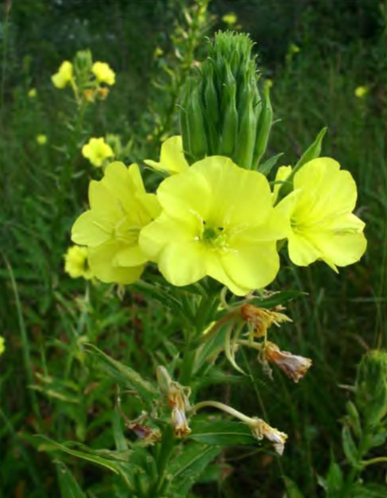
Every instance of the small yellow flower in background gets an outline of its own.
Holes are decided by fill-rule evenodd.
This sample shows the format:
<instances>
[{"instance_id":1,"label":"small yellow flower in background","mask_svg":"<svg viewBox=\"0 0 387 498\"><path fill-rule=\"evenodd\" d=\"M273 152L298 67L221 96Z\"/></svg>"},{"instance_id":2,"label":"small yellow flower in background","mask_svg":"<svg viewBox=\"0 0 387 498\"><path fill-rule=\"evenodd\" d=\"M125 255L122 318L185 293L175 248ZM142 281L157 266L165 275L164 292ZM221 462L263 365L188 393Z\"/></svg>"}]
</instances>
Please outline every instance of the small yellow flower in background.
<instances>
[{"instance_id":1,"label":"small yellow flower in background","mask_svg":"<svg viewBox=\"0 0 387 498\"><path fill-rule=\"evenodd\" d=\"M28 91L28 97L32 99L36 98L37 96L37 90L34 88L33 88Z\"/></svg>"},{"instance_id":2,"label":"small yellow flower in background","mask_svg":"<svg viewBox=\"0 0 387 498\"><path fill-rule=\"evenodd\" d=\"M134 164L127 168L122 162L112 162L106 168L104 177L99 181L91 181L89 188L89 195L90 209L79 216L72 228L72 242L88 247L88 259L91 270L96 277L103 282L109 283L114 282L122 284L132 283L139 278L148 259L144 252L139 247L138 241L140 230L160 214L159 204L155 195L146 193L138 166Z\"/></svg>"},{"instance_id":3,"label":"small yellow flower in background","mask_svg":"<svg viewBox=\"0 0 387 498\"><path fill-rule=\"evenodd\" d=\"M355 90L355 92L354 93L357 98L362 98L367 95L369 90L367 86L358 86Z\"/></svg>"},{"instance_id":4,"label":"small yellow flower in background","mask_svg":"<svg viewBox=\"0 0 387 498\"><path fill-rule=\"evenodd\" d=\"M163 143L161 147L160 161L158 162L151 160L144 160L144 163L158 171L166 172L172 175L189 169L189 165L184 156L182 138L181 136L172 136Z\"/></svg>"},{"instance_id":5,"label":"small yellow flower in background","mask_svg":"<svg viewBox=\"0 0 387 498\"><path fill-rule=\"evenodd\" d=\"M288 225L282 213L272 207L270 187L266 177L260 173L239 168L228 157L212 156L196 163L182 173L169 177L162 182L157 192L161 206L164 210L160 217L142 230L140 236L140 246L150 259L158 263L159 269L167 281L178 287L194 283L207 275L224 284L236 295L246 295L253 289L264 287L274 280L279 268L279 259L276 247L276 241L287 236Z\"/></svg>"},{"instance_id":6,"label":"small yellow flower in background","mask_svg":"<svg viewBox=\"0 0 387 498\"><path fill-rule=\"evenodd\" d=\"M0 355L2 355L4 353L5 349L5 341L3 337L1 335L0 337Z\"/></svg>"},{"instance_id":7,"label":"small yellow flower in background","mask_svg":"<svg viewBox=\"0 0 387 498\"><path fill-rule=\"evenodd\" d=\"M268 79L265 79L264 84L265 90L266 88L271 89L273 86L273 80L269 78L267 78Z\"/></svg>"},{"instance_id":8,"label":"small yellow flower in background","mask_svg":"<svg viewBox=\"0 0 387 498\"><path fill-rule=\"evenodd\" d=\"M82 277L86 279L90 279L93 275L88 265L88 251L86 247L74 246L69 247L69 248L64 256L65 262L65 272L69 274L71 278L78 278Z\"/></svg>"},{"instance_id":9,"label":"small yellow flower in background","mask_svg":"<svg viewBox=\"0 0 387 498\"><path fill-rule=\"evenodd\" d=\"M340 163L330 158L319 158L311 161L303 166L294 177L294 191L282 200L277 206L289 219L291 228L288 238L288 244L289 256L293 263L299 266L307 266L317 260L322 260L330 266L333 270L337 271L337 267L347 266L358 261L366 250L367 242L363 232L365 223L352 213L355 207L357 198L357 191L356 184L351 174L347 171L340 170Z\"/></svg>"},{"instance_id":10,"label":"small yellow flower in background","mask_svg":"<svg viewBox=\"0 0 387 498\"><path fill-rule=\"evenodd\" d=\"M292 42L289 46L288 53L293 54L299 53L300 51L300 47L297 45L293 43Z\"/></svg>"},{"instance_id":11,"label":"small yellow flower in background","mask_svg":"<svg viewBox=\"0 0 387 498\"><path fill-rule=\"evenodd\" d=\"M41 135L36 136L36 141L39 145L43 145L42 146L47 144L47 136L43 134L39 134Z\"/></svg>"},{"instance_id":12,"label":"small yellow flower in background","mask_svg":"<svg viewBox=\"0 0 387 498\"><path fill-rule=\"evenodd\" d=\"M95 62L92 67L92 71L99 83L105 83L109 85L114 85L115 83L115 73L110 67L107 63L101 62Z\"/></svg>"},{"instance_id":13,"label":"small yellow flower in background","mask_svg":"<svg viewBox=\"0 0 387 498\"><path fill-rule=\"evenodd\" d=\"M54 86L59 89L63 89L71 80L73 76L73 67L72 63L68 61L64 61L59 68L58 72L53 75L52 75L51 79Z\"/></svg>"},{"instance_id":14,"label":"small yellow flower in background","mask_svg":"<svg viewBox=\"0 0 387 498\"><path fill-rule=\"evenodd\" d=\"M237 21L238 19L236 14L232 12L226 14L222 17L222 21L228 25L229 27L234 25Z\"/></svg>"},{"instance_id":15,"label":"small yellow flower in background","mask_svg":"<svg viewBox=\"0 0 387 498\"><path fill-rule=\"evenodd\" d=\"M282 166L278 168L275 179L272 196L273 206L276 202L278 197L279 191L283 184L291 173L292 171L292 167L290 166Z\"/></svg>"},{"instance_id":16,"label":"small yellow flower in background","mask_svg":"<svg viewBox=\"0 0 387 498\"><path fill-rule=\"evenodd\" d=\"M156 59L162 56L164 53L163 49L160 47L156 47L155 51L154 52L154 59Z\"/></svg>"},{"instance_id":17,"label":"small yellow flower in background","mask_svg":"<svg viewBox=\"0 0 387 498\"><path fill-rule=\"evenodd\" d=\"M106 140L102 137L100 138L91 138L87 144L82 147L82 155L89 160L92 165L99 167L104 163L105 159L115 156L111 147L104 141Z\"/></svg>"}]
</instances>

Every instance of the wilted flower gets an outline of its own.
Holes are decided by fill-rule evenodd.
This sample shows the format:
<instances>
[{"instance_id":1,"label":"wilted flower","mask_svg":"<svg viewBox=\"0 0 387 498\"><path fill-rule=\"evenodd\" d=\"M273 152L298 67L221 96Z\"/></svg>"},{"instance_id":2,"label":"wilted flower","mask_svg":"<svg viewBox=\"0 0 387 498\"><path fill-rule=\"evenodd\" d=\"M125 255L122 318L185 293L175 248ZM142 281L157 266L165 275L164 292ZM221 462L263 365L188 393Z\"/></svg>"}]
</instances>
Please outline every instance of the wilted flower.
<instances>
[{"instance_id":1,"label":"wilted flower","mask_svg":"<svg viewBox=\"0 0 387 498\"><path fill-rule=\"evenodd\" d=\"M110 146L106 144L105 140L102 136L101 138L91 138L87 144L82 147L82 155L90 161L93 166L100 167L108 157L113 157L114 155L113 151Z\"/></svg>"},{"instance_id":2,"label":"wilted flower","mask_svg":"<svg viewBox=\"0 0 387 498\"><path fill-rule=\"evenodd\" d=\"M276 246L276 240L286 237L286 221L277 210L272 208L270 188L267 179L260 173L239 168L228 157L212 156L194 164L187 170L166 179L162 182L157 192L160 203L164 210L161 215L140 233L140 246L150 259L157 262L160 270L168 282L178 286L191 284L208 275L227 286L235 295L246 295L253 289L265 287L274 279L279 269L279 259Z\"/></svg>"},{"instance_id":3,"label":"wilted flower","mask_svg":"<svg viewBox=\"0 0 387 498\"><path fill-rule=\"evenodd\" d=\"M355 90L355 92L354 93L357 98L362 98L367 95L369 90L367 86L358 86Z\"/></svg>"},{"instance_id":4,"label":"wilted flower","mask_svg":"<svg viewBox=\"0 0 387 498\"><path fill-rule=\"evenodd\" d=\"M40 145L46 145L47 141L47 136L43 134L41 134L36 136L36 142Z\"/></svg>"},{"instance_id":5,"label":"wilted flower","mask_svg":"<svg viewBox=\"0 0 387 498\"><path fill-rule=\"evenodd\" d=\"M248 425L251 429L254 436L259 440L265 438L272 442L275 450L279 455L282 455L284 450L285 444L288 437L286 434L274 428L273 428L261 419L253 417Z\"/></svg>"},{"instance_id":6,"label":"wilted flower","mask_svg":"<svg viewBox=\"0 0 387 498\"><path fill-rule=\"evenodd\" d=\"M74 246L69 247L64 257L65 261L65 272L69 274L71 278L77 278L82 277L86 279L90 279L93 275L88 265L88 252L86 247L82 247L74 245Z\"/></svg>"},{"instance_id":7,"label":"wilted flower","mask_svg":"<svg viewBox=\"0 0 387 498\"><path fill-rule=\"evenodd\" d=\"M37 96L37 90L34 88L33 88L28 91L28 97L32 99L36 98Z\"/></svg>"},{"instance_id":8,"label":"wilted flower","mask_svg":"<svg viewBox=\"0 0 387 498\"><path fill-rule=\"evenodd\" d=\"M56 88L61 89L63 89L71 80L73 76L73 67L72 63L68 61L64 61L59 68L58 72L54 74L51 78L52 82Z\"/></svg>"},{"instance_id":9,"label":"wilted flower","mask_svg":"<svg viewBox=\"0 0 387 498\"><path fill-rule=\"evenodd\" d=\"M191 433L186 416L186 411L190 409L189 398L191 392L190 388L182 386L178 383L173 381L165 367L161 366L157 366L157 375L158 381L161 391L165 393L167 398L168 406L172 408L171 419L174 430L174 436L180 438L188 435Z\"/></svg>"},{"instance_id":10,"label":"wilted flower","mask_svg":"<svg viewBox=\"0 0 387 498\"><path fill-rule=\"evenodd\" d=\"M76 243L88 247L88 255L90 268L98 279L107 283L114 282L124 284L128 284L137 280L140 276L148 259L144 252L139 248L138 239L141 229L152 221L161 211L155 195L146 193L138 166L134 164L128 168L121 162L113 162L107 166L104 177L99 181L91 181L89 188L90 209L79 216L72 227L72 240Z\"/></svg>"},{"instance_id":11,"label":"wilted flower","mask_svg":"<svg viewBox=\"0 0 387 498\"><path fill-rule=\"evenodd\" d=\"M312 364L312 360L301 356L298 356L286 351L281 351L277 345L271 342L267 342L262 350L265 361L266 360L270 363L277 365L282 371L296 383L305 375Z\"/></svg>"},{"instance_id":12,"label":"wilted flower","mask_svg":"<svg viewBox=\"0 0 387 498\"><path fill-rule=\"evenodd\" d=\"M3 337L1 335L0 337L0 355L2 355L4 353L5 349L5 341Z\"/></svg>"},{"instance_id":13,"label":"wilted flower","mask_svg":"<svg viewBox=\"0 0 387 498\"><path fill-rule=\"evenodd\" d=\"M83 95L86 101L91 103L95 101L95 90L91 89L86 89L83 91Z\"/></svg>"},{"instance_id":14,"label":"wilted flower","mask_svg":"<svg viewBox=\"0 0 387 498\"><path fill-rule=\"evenodd\" d=\"M107 97L110 91L108 88L104 87L101 87L97 89L97 91L98 95L101 100L105 100Z\"/></svg>"},{"instance_id":15,"label":"wilted flower","mask_svg":"<svg viewBox=\"0 0 387 498\"><path fill-rule=\"evenodd\" d=\"M92 71L99 83L105 83L109 85L114 85L115 81L115 73L110 67L107 63L101 62L95 62L92 67Z\"/></svg>"},{"instance_id":16,"label":"wilted flower","mask_svg":"<svg viewBox=\"0 0 387 498\"><path fill-rule=\"evenodd\" d=\"M277 206L289 219L291 229L288 235L288 248L290 258L294 264L301 266L307 266L317 260L324 260L333 270L337 271L337 266L346 266L357 262L365 252L367 244L363 231L365 223L352 213L355 207L357 198L357 191L356 184L351 174L347 171L340 170L340 163L330 158L318 158L307 163L294 175L294 191L283 199Z\"/></svg>"},{"instance_id":17,"label":"wilted flower","mask_svg":"<svg viewBox=\"0 0 387 498\"><path fill-rule=\"evenodd\" d=\"M188 163L186 160L183 149L183 145L181 136L172 136L163 143L161 147L160 161L158 162L151 160L144 160L144 163L156 170L166 172L170 174L176 174L188 169L189 167Z\"/></svg>"},{"instance_id":18,"label":"wilted flower","mask_svg":"<svg viewBox=\"0 0 387 498\"><path fill-rule=\"evenodd\" d=\"M250 304L245 304L240 308L241 314L243 319L250 324L256 337L260 337L265 335L267 331L273 324L279 327L281 322L292 322L292 320L286 315L280 312L285 308L279 306L271 310L263 308Z\"/></svg>"}]
</instances>

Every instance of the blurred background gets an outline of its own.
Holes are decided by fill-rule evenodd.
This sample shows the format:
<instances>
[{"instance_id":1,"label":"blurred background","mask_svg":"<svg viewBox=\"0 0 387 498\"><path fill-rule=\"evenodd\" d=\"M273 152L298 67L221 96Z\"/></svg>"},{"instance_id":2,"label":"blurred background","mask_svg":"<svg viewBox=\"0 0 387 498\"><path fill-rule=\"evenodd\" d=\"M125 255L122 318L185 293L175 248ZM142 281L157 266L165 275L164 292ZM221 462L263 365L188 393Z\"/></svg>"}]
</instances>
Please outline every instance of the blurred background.
<instances>
[{"instance_id":1,"label":"blurred background","mask_svg":"<svg viewBox=\"0 0 387 498\"><path fill-rule=\"evenodd\" d=\"M173 316L132 292L121 297L108 285L89 286L82 280L72 280L63 272L63 255L68 247L71 224L87 202L87 186L93 171L79 150L88 138L110 135L126 163L158 157L160 140L178 131L176 107L181 87L189 71L204 57L206 41L218 28L249 32L255 43L259 70L270 83L275 119L268 155L284 152L281 164L293 164L322 128L329 126L322 153L335 158L354 175L360 193L356 212L367 224L368 250L361 263L334 273L322 263L306 269L285 271L277 287L299 289L309 293L288 306L295 324L282 329L284 348L314 359L314 367L298 387L275 374L276 390L262 374L256 358L248 358L255 385L249 380L238 389L207 387L243 411L265 413L272 424L290 435L285 455L280 461L261 452L233 449L224 455L224 475L198 485L191 496L277 498L323 497L317 476L326 474L332 454L346 467L341 441L341 421L361 356L367 349L387 346L387 165L386 161L387 1L378 0L214 0L207 2L172 0L10 0L0 3L0 175L1 197L0 222L0 333L5 339L5 350L0 359L0 497L31 498L59 496L56 471L49 455L39 451L33 435L42 432L57 440L76 439L96 448L112 444L107 424L114 406L114 382L104 378L91 390L93 375L78 346L85 337L128 364L141 365L147 360L151 377L153 358L148 358L147 343L164 350L164 339L173 332ZM107 62L116 72L116 82L105 101L90 106L78 135L75 105L68 90L55 90L50 79L63 60L72 60L78 50L90 49L95 60ZM74 460L70 463L79 483L95 497L109 496L109 474ZM386 468L381 465L366 470L369 481L383 482Z\"/></svg>"}]
</instances>

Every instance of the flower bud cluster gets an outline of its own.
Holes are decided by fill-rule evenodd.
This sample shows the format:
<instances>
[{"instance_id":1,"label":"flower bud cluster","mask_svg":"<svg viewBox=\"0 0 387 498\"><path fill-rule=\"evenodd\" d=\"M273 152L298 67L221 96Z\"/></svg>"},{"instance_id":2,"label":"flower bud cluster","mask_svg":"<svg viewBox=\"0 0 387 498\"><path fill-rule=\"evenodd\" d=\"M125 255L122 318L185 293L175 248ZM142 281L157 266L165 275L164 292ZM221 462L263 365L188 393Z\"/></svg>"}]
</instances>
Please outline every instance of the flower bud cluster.
<instances>
[{"instance_id":1,"label":"flower bud cluster","mask_svg":"<svg viewBox=\"0 0 387 498\"><path fill-rule=\"evenodd\" d=\"M272 110L270 102L269 87L265 88L263 99L257 87L259 76L256 69L256 57L252 55L253 43L248 35L228 32L223 33L219 32L209 50L209 57L202 65L199 72L188 81L180 113L180 120L185 154L190 164L211 155L222 155L230 158L241 167L247 169L256 169L262 156L265 152L272 122Z\"/></svg>"}]
</instances>

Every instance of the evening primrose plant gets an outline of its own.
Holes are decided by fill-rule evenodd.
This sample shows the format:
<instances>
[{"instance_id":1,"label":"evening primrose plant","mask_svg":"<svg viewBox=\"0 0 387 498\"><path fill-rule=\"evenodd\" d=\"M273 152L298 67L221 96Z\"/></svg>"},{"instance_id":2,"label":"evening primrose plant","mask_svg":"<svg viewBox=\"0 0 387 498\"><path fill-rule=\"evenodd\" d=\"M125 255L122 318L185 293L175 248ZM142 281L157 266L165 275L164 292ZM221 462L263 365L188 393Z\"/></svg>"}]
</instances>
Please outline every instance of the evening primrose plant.
<instances>
[{"instance_id":1,"label":"evening primrose plant","mask_svg":"<svg viewBox=\"0 0 387 498\"><path fill-rule=\"evenodd\" d=\"M74 452L69 446L51 442L52 447L109 468L120 477L121 496L128 492L141 497L186 497L208 464L220 454L224 446L267 444L266 450L280 456L293 437L270 425L256 409L246 414L219 400L203 400L204 386L215 378L227 385L230 377L224 365L230 365L242 379L246 374L240 363L241 352L251 351L256 354L264 375L272 378L272 367L277 368L293 382L298 383L312 366L312 360L281 349L275 341L275 328L292 321L283 306L298 293L287 289L276 291L266 288L274 283L282 265L307 266L321 260L335 271L358 261L366 250L364 224L354 213L357 191L353 177L333 159L320 156L325 128L295 165L279 167L274 182L267 179L281 155L266 157L273 119L269 85L260 85L251 39L247 35L227 32L217 34L208 47L208 57L186 82L179 109L181 133L163 141L159 158L145 159L144 164L159 173L159 184L155 192L146 191L142 170L138 164L126 165L118 160L107 165L100 180L91 180L89 188L89 209L80 214L72 227L71 238L86 259L91 274L103 283L127 285L145 298L159 301L164 308L172 311L178 325L168 344L168 355L149 352L155 366L154 377L146 379L138 372L110 357L92 344L82 346L82 351L118 384L118 392L129 392L134 400L129 415L121 404L121 394L117 395L117 411L131 436L127 438L118 422L113 423L117 449L100 452L84 447ZM73 254L68 254L67 263L74 262Z\"/></svg>"}]
</instances>

